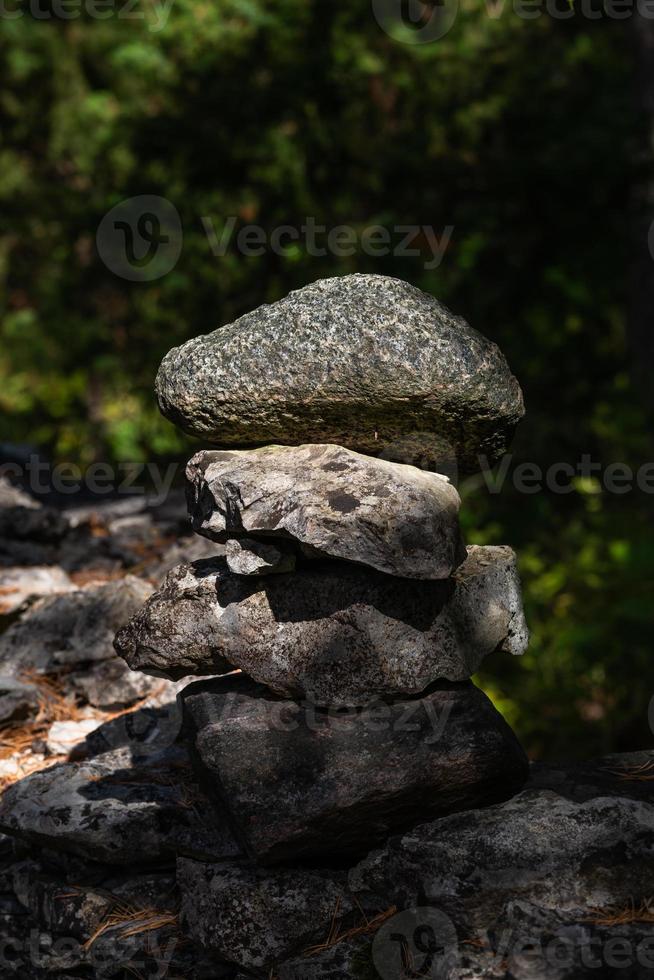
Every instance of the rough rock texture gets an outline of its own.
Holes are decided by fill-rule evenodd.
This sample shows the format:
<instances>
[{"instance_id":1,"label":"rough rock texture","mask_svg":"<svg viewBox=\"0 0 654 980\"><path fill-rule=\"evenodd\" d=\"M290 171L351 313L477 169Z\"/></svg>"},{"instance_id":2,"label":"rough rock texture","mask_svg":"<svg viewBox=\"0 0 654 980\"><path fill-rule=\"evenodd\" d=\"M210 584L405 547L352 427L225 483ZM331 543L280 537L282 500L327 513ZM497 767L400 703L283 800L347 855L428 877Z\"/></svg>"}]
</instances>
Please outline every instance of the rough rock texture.
<instances>
[{"instance_id":1,"label":"rough rock texture","mask_svg":"<svg viewBox=\"0 0 654 980\"><path fill-rule=\"evenodd\" d=\"M185 722L196 749L200 773L205 775L207 788L219 795L231 814L234 828L251 855L264 864L311 856L360 853L386 837L395 828L406 827L429 814L448 813L503 799L521 786L527 774L527 760L513 733L485 695L471 684L452 685L412 700L378 704L361 710L325 711L279 699L241 675L190 685L183 693Z\"/></svg>"},{"instance_id":2,"label":"rough rock texture","mask_svg":"<svg viewBox=\"0 0 654 980\"><path fill-rule=\"evenodd\" d=\"M223 958L247 969L263 969L273 963L328 937L332 918L346 914L352 906L345 889L345 875L339 876L325 872L294 869L271 872L243 866L224 864L207 864L180 858L177 867L177 879L182 895L182 917L193 939Z\"/></svg>"},{"instance_id":3,"label":"rough rock texture","mask_svg":"<svg viewBox=\"0 0 654 980\"><path fill-rule=\"evenodd\" d=\"M269 444L332 443L370 454L435 468L455 461L462 469L479 470L479 453L493 462L505 452L514 428L524 412L521 390L498 347L451 313L433 297L400 280L382 276L357 274L317 281L271 305L265 305L208 335L197 337L167 353L157 374L156 391L160 409L166 417L189 433L222 446L251 446Z\"/></svg>"},{"instance_id":4,"label":"rough rock texture","mask_svg":"<svg viewBox=\"0 0 654 980\"><path fill-rule=\"evenodd\" d=\"M187 465L189 513L194 530L221 543L231 536L247 534L280 537L308 547L310 555L350 560L396 576L419 579L446 579L467 556L458 525L459 495L446 477L397 463L367 457L335 445L306 445L297 447L271 446L249 451L200 451Z\"/></svg>"},{"instance_id":5,"label":"rough rock texture","mask_svg":"<svg viewBox=\"0 0 654 980\"><path fill-rule=\"evenodd\" d=\"M40 845L71 852L87 859L120 865L139 865L184 853L211 860L235 856L239 850L221 815L200 792L189 769L162 763L141 768L132 765L129 750L103 755L89 762L60 764L26 777L6 790L0 801L0 830Z\"/></svg>"},{"instance_id":6,"label":"rough rock texture","mask_svg":"<svg viewBox=\"0 0 654 980\"><path fill-rule=\"evenodd\" d=\"M228 568L233 574L251 576L290 572L295 569L295 556L291 553L283 551L273 545L248 538L240 538L227 541L225 549L225 556Z\"/></svg>"},{"instance_id":7,"label":"rough rock texture","mask_svg":"<svg viewBox=\"0 0 654 980\"><path fill-rule=\"evenodd\" d=\"M345 563L330 562L292 574L247 580L230 574L224 560L197 562L171 571L164 584L116 637L116 649L132 668L176 678L189 674L220 674L234 665L283 695L310 697L322 704L363 704L379 695L418 693L437 679L462 680L471 676L485 657L499 647L516 655L523 652L529 639L522 610L515 556L509 547L472 547L452 579L436 582L402 580Z\"/></svg>"},{"instance_id":8,"label":"rough rock texture","mask_svg":"<svg viewBox=\"0 0 654 980\"><path fill-rule=\"evenodd\" d=\"M598 796L578 804L548 790L526 790L501 805L451 815L417 827L400 837L392 838L382 850L374 852L350 872L350 886L355 893L383 895L385 900L404 908L419 904L436 905L464 928L482 929L497 918L509 901L527 901L559 912L596 909L625 908L650 896L654 870L654 805L636 800Z\"/></svg>"}]
</instances>

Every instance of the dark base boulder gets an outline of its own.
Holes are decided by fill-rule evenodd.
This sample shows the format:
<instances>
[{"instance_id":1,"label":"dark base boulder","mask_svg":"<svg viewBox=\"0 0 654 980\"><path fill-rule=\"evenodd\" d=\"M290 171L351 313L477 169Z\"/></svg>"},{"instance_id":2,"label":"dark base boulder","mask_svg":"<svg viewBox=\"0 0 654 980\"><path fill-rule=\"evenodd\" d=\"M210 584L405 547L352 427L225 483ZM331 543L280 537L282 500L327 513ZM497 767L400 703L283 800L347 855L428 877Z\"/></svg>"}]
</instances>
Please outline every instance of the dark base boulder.
<instances>
[{"instance_id":1,"label":"dark base boulder","mask_svg":"<svg viewBox=\"0 0 654 980\"><path fill-rule=\"evenodd\" d=\"M527 776L527 759L513 732L483 693L470 683L442 685L417 698L388 703L380 701L358 709L320 709L311 703L283 700L241 675L192 684L183 692L185 723L194 743L196 760L208 789L217 794L228 809L235 830L249 853L261 863L361 853L383 840L393 831L409 827L418 821L503 800L517 792Z\"/></svg>"}]
</instances>

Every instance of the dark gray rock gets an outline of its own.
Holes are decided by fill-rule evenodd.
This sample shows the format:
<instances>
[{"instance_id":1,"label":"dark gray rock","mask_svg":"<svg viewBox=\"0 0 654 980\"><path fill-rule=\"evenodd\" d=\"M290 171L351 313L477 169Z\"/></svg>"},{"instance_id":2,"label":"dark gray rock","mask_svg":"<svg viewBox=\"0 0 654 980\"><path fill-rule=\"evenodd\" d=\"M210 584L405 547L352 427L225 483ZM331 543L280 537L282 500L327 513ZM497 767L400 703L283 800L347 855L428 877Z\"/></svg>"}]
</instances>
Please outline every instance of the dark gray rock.
<instances>
[{"instance_id":1,"label":"dark gray rock","mask_svg":"<svg viewBox=\"0 0 654 980\"><path fill-rule=\"evenodd\" d=\"M650 895L654 871L654 805L631 799L597 797L578 804L547 790L527 790L504 803L481 810L471 810L418 826L401 837L392 838L383 849L372 853L350 872L350 885L355 894L382 896L384 901L404 908L422 904L438 906L465 930L481 930L496 921L509 901L526 901L560 912L584 910L589 917L593 909L627 908Z\"/></svg>"},{"instance_id":2,"label":"dark gray rock","mask_svg":"<svg viewBox=\"0 0 654 980\"><path fill-rule=\"evenodd\" d=\"M312 706L278 699L240 674L188 686L182 695L189 736L194 742L200 772L231 813L235 830L250 854L263 864L328 854L332 859L365 850L397 828L406 827L427 816L463 810L506 798L521 786L527 774L527 760L512 731L485 695L471 684L439 688L421 698L341 711L322 711Z\"/></svg>"},{"instance_id":3,"label":"dark gray rock","mask_svg":"<svg viewBox=\"0 0 654 980\"><path fill-rule=\"evenodd\" d=\"M115 632L133 616L152 592L152 585L133 576L127 577L99 586L43 598L34 603L17 622L13 623L0 637L0 669L5 673L16 675L28 668L49 673L59 668L106 660L114 656L113 639Z\"/></svg>"},{"instance_id":4,"label":"dark gray rock","mask_svg":"<svg viewBox=\"0 0 654 980\"><path fill-rule=\"evenodd\" d=\"M325 949L308 955L302 955L289 960L279 966L277 972L278 980L346 980L346 978L360 978L360 980L378 980L379 975L374 972L370 952L371 938L365 939L344 940Z\"/></svg>"},{"instance_id":5,"label":"dark gray rock","mask_svg":"<svg viewBox=\"0 0 654 980\"><path fill-rule=\"evenodd\" d=\"M39 692L34 685L23 683L10 676L0 675L0 723L4 724L23 720L37 713L39 701Z\"/></svg>"},{"instance_id":6,"label":"dark gray rock","mask_svg":"<svg viewBox=\"0 0 654 980\"><path fill-rule=\"evenodd\" d=\"M392 575L415 579L440 579L448 577L467 556L458 525L459 495L446 477L397 463L367 457L334 445L307 445L296 447L271 446L249 451L200 451L187 465L189 511L194 530L219 542L241 534L287 539L307 547L311 556L347 559Z\"/></svg>"},{"instance_id":7,"label":"dark gray rock","mask_svg":"<svg viewBox=\"0 0 654 980\"><path fill-rule=\"evenodd\" d=\"M515 900L509 903L491 927L459 945L459 962L447 975L446 980L506 980L513 977L522 980L580 980L584 978L599 980L650 980L654 973L654 924L639 920L610 923L610 916L603 922L600 913L585 909L559 911L528 902Z\"/></svg>"},{"instance_id":8,"label":"dark gray rock","mask_svg":"<svg viewBox=\"0 0 654 980\"><path fill-rule=\"evenodd\" d=\"M273 304L263 306L208 335L196 337L165 355L157 376L156 393L162 414L191 434L222 446L250 446L270 444L332 443L363 452L438 469L455 461L463 470L478 470L480 453L492 463L505 452L514 428L524 412L521 390L499 349L431 296L402 281L382 276L358 274L317 281Z\"/></svg>"},{"instance_id":9,"label":"dark gray rock","mask_svg":"<svg viewBox=\"0 0 654 980\"><path fill-rule=\"evenodd\" d=\"M225 547L225 556L228 568L233 574L249 576L272 574L280 574L293 571L295 567L295 556L291 553L281 550L274 545L247 538L229 539Z\"/></svg>"},{"instance_id":10,"label":"dark gray rock","mask_svg":"<svg viewBox=\"0 0 654 980\"><path fill-rule=\"evenodd\" d=\"M499 648L520 655L529 640L522 609L514 552L507 547L472 547L465 562L450 580L433 582L399 579L350 564L331 561L288 574L246 579L229 573L224 560L193 563L171 571L164 584L116 637L116 649L131 668L174 678L192 674L220 674L236 666L283 695L309 697L323 704L364 704L377 696L419 693L436 679L461 680L471 677L485 656Z\"/></svg>"},{"instance_id":11,"label":"dark gray rock","mask_svg":"<svg viewBox=\"0 0 654 980\"><path fill-rule=\"evenodd\" d=\"M131 671L122 659L114 657L110 660L94 664L92 668L72 675L72 682L90 705L106 711L115 711L131 706L141 700L158 693L159 689L169 690L172 694L174 686L171 682L162 679L149 677L138 671Z\"/></svg>"},{"instance_id":12,"label":"dark gray rock","mask_svg":"<svg viewBox=\"0 0 654 980\"><path fill-rule=\"evenodd\" d=\"M634 752L614 754L591 760L560 764L537 762L531 764L529 778L524 789L550 790L571 801L581 803L599 797L618 797L654 803L653 783L654 779L654 749Z\"/></svg>"},{"instance_id":13,"label":"dark gray rock","mask_svg":"<svg viewBox=\"0 0 654 980\"><path fill-rule=\"evenodd\" d=\"M295 870L270 871L227 864L207 864L180 858L177 867L177 880L182 896L182 919L192 938L224 959L250 970L261 970L327 937L333 920L347 914L353 908L345 887L345 877L319 871Z\"/></svg>"},{"instance_id":14,"label":"dark gray rock","mask_svg":"<svg viewBox=\"0 0 654 980\"><path fill-rule=\"evenodd\" d=\"M26 777L8 788L0 799L0 830L41 846L61 849L91 860L120 865L137 865L161 861L182 854L211 859L232 857L239 852L222 815L202 794L188 768L149 765L142 768L132 765L129 751L118 751L87 762L56 765Z\"/></svg>"},{"instance_id":15,"label":"dark gray rock","mask_svg":"<svg viewBox=\"0 0 654 980\"><path fill-rule=\"evenodd\" d=\"M51 507L35 507L30 506L0 506L0 565L6 566L19 565L37 565L58 563L58 553L64 539L71 529L65 516Z\"/></svg>"}]
</instances>

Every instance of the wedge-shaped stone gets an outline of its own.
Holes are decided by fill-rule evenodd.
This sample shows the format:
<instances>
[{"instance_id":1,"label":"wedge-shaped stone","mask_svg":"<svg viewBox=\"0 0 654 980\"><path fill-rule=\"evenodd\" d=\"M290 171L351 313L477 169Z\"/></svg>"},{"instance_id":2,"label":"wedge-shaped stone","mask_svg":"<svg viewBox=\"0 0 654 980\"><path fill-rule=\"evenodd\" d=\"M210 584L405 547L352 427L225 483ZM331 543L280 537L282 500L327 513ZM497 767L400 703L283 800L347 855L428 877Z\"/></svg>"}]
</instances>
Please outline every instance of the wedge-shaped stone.
<instances>
[{"instance_id":1,"label":"wedge-shaped stone","mask_svg":"<svg viewBox=\"0 0 654 980\"><path fill-rule=\"evenodd\" d=\"M514 554L509 547L470 547L467 559L451 579L435 582L400 579L332 560L309 570L254 579L231 575L223 558L184 565L170 572L163 586L116 636L116 649L132 668L177 679L186 675L219 674L237 667L284 696L308 697L322 704L364 704L376 697L418 693L438 679L458 681L471 677L485 656L500 648L517 655L524 651L528 637L522 609Z\"/></svg>"},{"instance_id":2,"label":"wedge-shaped stone","mask_svg":"<svg viewBox=\"0 0 654 980\"><path fill-rule=\"evenodd\" d=\"M437 687L421 698L379 703L355 710L319 710L312 704L279 699L242 675L191 684L183 693L185 721L195 745L201 778L221 799L231 815L233 825L247 851L261 863L359 853L387 837L391 831L409 827L416 821L505 799L521 786L527 774L527 759L510 728L485 695L470 683Z\"/></svg>"},{"instance_id":3,"label":"wedge-shaped stone","mask_svg":"<svg viewBox=\"0 0 654 980\"><path fill-rule=\"evenodd\" d=\"M196 337L166 355L157 374L156 393L162 413L185 431L222 446L247 446L271 444L332 443L375 455L439 469L453 463L466 470L479 470L481 453L490 464L504 454L514 428L524 413L521 390L498 347L440 304L435 298L400 280L383 276L358 274L316 281L271 305L264 305L208 335Z\"/></svg>"},{"instance_id":4,"label":"wedge-shaped stone","mask_svg":"<svg viewBox=\"0 0 654 980\"><path fill-rule=\"evenodd\" d=\"M309 556L340 558L353 561L392 575L418 579L445 579L467 556L458 525L459 495L446 477L401 464L375 459L333 445L305 445L297 447L271 446L249 451L200 451L187 466L189 512L194 530L218 542L244 535L289 539L304 547Z\"/></svg>"}]
</instances>

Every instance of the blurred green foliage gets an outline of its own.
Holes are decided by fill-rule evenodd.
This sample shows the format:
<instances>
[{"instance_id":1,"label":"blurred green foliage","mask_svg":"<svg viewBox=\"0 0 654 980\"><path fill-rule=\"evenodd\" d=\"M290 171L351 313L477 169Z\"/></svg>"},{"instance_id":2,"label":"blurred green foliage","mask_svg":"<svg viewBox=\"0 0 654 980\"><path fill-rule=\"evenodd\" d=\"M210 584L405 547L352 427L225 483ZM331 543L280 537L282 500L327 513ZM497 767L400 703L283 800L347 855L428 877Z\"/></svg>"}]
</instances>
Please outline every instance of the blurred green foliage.
<instances>
[{"instance_id":1,"label":"blurred green foliage","mask_svg":"<svg viewBox=\"0 0 654 980\"><path fill-rule=\"evenodd\" d=\"M148 459L186 454L189 445L155 410L151 383L160 358L170 347L317 278L359 270L404 277L437 296L502 346L525 391L528 414L515 443L515 462L577 462L583 452L606 464L618 460L637 466L652 456L651 437L629 382L624 340L630 211L641 137L634 106L631 43L624 22L583 18L522 20L510 8L464 0L448 35L433 44L402 44L382 32L368 3L326 0L173 0L167 21L159 4L140 0L142 17L0 18L0 259L1 315L0 407L12 416L10 439L44 446L55 459ZM495 656L480 677L533 754L551 758L646 746L651 740L646 711L651 694L654 546L651 495L597 493L593 480L577 480L571 494L517 493L510 476L499 494L489 493L480 479L463 485L466 530L471 541L513 544L520 554L532 643L523 659ZM219 231L229 215L265 226L300 225L309 214L327 227L420 224L455 228L442 264L430 272L423 257L311 257L298 245L257 257L212 254L201 219L208 216ZM101 216L120 201L138 194L160 194L174 203L182 217L185 247L173 272L152 283L125 283L104 267L94 246Z\"/></svg>"}]
</instances>

